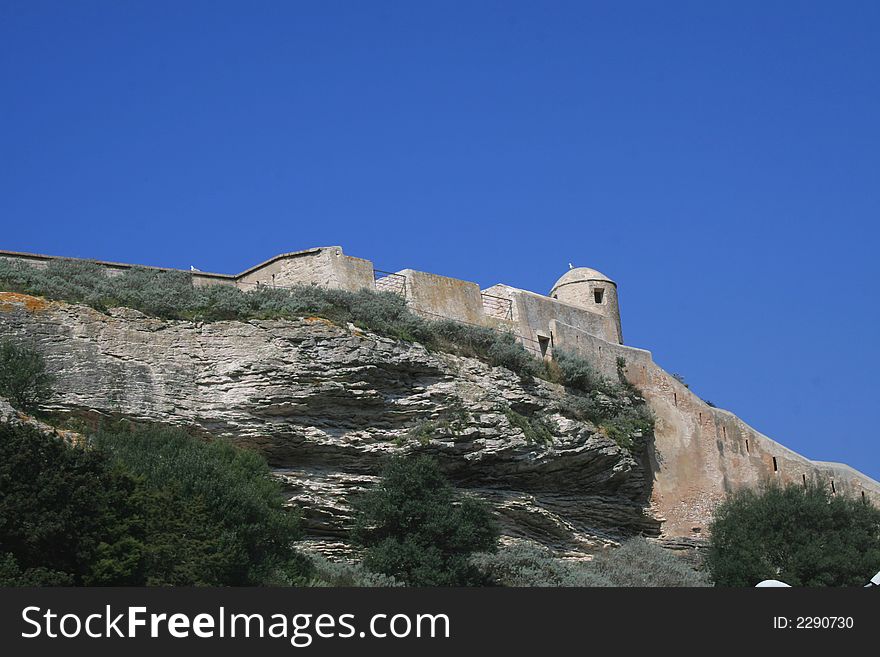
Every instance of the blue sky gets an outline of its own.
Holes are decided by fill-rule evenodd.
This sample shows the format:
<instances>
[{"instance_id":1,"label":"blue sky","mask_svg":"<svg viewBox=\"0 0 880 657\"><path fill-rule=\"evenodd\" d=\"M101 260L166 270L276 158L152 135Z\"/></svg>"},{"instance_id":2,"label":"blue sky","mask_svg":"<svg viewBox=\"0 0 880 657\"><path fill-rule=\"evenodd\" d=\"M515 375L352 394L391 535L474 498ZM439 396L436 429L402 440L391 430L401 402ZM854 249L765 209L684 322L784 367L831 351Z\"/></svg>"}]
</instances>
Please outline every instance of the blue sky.
<instances>
[{"instance_id":1,"label":"blue sky","mask_svg":"<svg viewBox=\"0 0 880 657\"><path fill-rule=\"evenodd\" d=\"M880 443L877 439L878 213L880 198L880 2L237 2L58 2L2 0L0 15L0 248L235 273L276 253L332 243L387 270L410 267L489 284L500 282L545 293L570 262L599 269L619 282L625 342L651 350L661 366L684 375L695 391L810 458L844 461L880 479Z\"/></svg>"}]
</instances>

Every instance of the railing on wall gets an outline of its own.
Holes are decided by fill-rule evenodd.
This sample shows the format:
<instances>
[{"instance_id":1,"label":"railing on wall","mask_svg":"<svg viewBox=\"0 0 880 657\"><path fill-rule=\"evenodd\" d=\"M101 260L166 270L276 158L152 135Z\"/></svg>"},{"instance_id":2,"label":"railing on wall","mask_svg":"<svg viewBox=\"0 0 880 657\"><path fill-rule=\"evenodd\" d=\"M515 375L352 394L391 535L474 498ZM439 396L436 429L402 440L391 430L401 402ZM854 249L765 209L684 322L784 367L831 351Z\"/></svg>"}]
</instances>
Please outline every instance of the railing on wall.
<instances>
[{"instance_id":1,"label":"railing on wall","mask_svg":"<svg viewBox=\"0 0 880 657\"><path fill-rule=\"evenodd\" d=\"M396 273L388 272L380 270L374 270L374 278L375 290L382 292L390 292L401 296L406 297L406 276Z\"/></svg>"},{"instance_id":2,"label":"railing on wall","mask_svg":"<svg viewBox=\"0 0 880 657\"><path fill-rule=\"evenodd\" d=\"M500 297L485 293L481 293L483 309L486 315L494 318L506 320L512 320L512 300L508 298Z\"/></svg>"}]
</instances>

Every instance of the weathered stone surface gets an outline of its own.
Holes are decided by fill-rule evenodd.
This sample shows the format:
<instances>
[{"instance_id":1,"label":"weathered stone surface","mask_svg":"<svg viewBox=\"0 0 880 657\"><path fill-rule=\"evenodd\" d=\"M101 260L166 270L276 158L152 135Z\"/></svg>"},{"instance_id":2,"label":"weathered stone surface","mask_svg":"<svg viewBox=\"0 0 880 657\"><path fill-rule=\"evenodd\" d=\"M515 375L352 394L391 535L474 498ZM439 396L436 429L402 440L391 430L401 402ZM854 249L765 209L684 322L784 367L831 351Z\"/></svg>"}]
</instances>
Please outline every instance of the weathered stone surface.
<instances>
[{"instance_id":1,"label":"weathered stone surface","mask_svg":"<svg viewBox=\"0 0 880 657\"><path fill-rule=\"evenodd\" d=\"M492 368L476 360L430 352L420 345L399 342L316 318L298 320L200 323L154 319L126 308L104 314L83 306L54 302L37 305L11 301L0 303L0 332L14 334L37 343L56 378L57 394L48 409L64 418L121 418L178 425L199 433L225 437L263 452L285 485L292 504L302 507L309 537L329 550L340 550L351 518L350 497L374 481L386 457L406 449L435 455L456 485L492 502L507 536L528 538L569 553L588 553L595 545L638 532L657 534L659 523L644 514L652 478L644 466L589 424L561 417L555 405L564 393L559 387L539 381L527 384L505 368ZM520 413L541 415L554 427L552 444L531 443L504 413L511 408Z\"/></svg>"},{"instance_id":2,"label":"weathered stone surface","mask_svg":"<svg viewBox=\"0 0 880 657\"><path fill-rule=\"evenodd\" d=\"M75 443L82 440L83 436L76 432L57 428L47 423L41 421L25 413L14 408L7 399L0 397L0 423L20 425L28 425L46 433L52 433L68 441Z\"/></svg>"}]
</instances>

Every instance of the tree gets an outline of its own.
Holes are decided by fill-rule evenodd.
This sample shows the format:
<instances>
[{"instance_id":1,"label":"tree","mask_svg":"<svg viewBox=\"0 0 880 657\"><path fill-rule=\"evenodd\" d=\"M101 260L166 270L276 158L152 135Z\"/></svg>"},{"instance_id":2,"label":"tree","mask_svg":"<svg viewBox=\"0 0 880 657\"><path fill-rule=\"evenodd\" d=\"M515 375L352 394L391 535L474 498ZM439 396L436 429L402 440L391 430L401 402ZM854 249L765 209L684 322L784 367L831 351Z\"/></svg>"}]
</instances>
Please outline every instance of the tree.
<instances>
[{"instance_id":1,"label":"tree","mask_svg":"<svg viewBox=\"0 0 880 657\"><path fill-rule=\"evenodd\" d=\"M22 410L32 410L51 397L53 377L47 372L43 356L35 349L11 339L5 339L0 344L0 396L7 398L12 405Z\"/></svg>"},{"instance_id":2,"label":"tree","mask_svg":"<svg viewBox=\"0 0 880 657\"><path fill-rule=\"evenodd\" d=\"M300 581L305 564L292 545L301 535L297 513L286 509L279 484L273 479L265 460L256 452L238 448L223 440L204 441L194 438L179 429L160 427L143 427L99 432L94 438L95 446L110 455L114 463L142 481L148 564L147 583L151 585L202 585L251 586L273 581Z\"/></svg>"},{"instance_id":3,"label":"tree","mask_svg":"<svg viewBox=\"0 0 880 657\"><path fill-rule=\"evenodd\" d=\"M88 446L74 445L25 425L0 424L0 585L14 586L47 585L210 585L221 586L305 583L310 566L293 548L299 533L297 514L285 509L279 484L271 479L266 462L258 455L219 441L206 443L177 430L154 428L100 433Z\"/></svg>"},{"instance_id":4,"label":"tree","mask_svg":"<svg viewBox=\"0 0 880 657\"><path fill-rule=\"evenodd\" d=\"M499 533L491 514L484 503L471 497L458 498L433 459L426 457L396 457L383 471L380 483L355 502L356 518L352 533L352 541L367 548L363 564L371 571L391 576L411 586L462 586L483 584L487 580L471 562L470 557L475 552L495 551Z\"/></svg>"},{"instance_id":5,"label":"tree","mask_svg":"<svg viewBox=\"0 0 880 657\"><path fill-rule=\"evenodd\" d=\"M762 491L744 490L733 495L718 507L710 527L711 534L707 565L717 586L752 586L765 579L779 579L793 586L862 586L880 567L880 510L853 498L832 494L826 487L789 485L785 487L774 485Z\"/></svg>"},{"instance_id":6,"label":"tree","mask_svg":"<svg viewBox=\"0 0 880 657\"><path fill-rule=\"evenodd\" d=\"M141 583L143 576L144 548L135 501L136 481L125 474L112 471L103 454L65 443L62 439L27 426L0 424L0 585L123 585Z\"/></svg>"}]
</instances>

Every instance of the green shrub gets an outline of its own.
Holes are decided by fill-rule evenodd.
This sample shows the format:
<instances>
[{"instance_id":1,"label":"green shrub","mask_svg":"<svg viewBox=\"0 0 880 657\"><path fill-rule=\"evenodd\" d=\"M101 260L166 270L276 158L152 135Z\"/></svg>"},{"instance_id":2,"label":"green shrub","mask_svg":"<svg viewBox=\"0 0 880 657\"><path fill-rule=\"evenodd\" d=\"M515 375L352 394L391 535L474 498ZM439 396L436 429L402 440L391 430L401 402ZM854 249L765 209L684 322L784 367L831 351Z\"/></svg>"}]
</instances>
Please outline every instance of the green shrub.
<instances>
[{"instance_id":1,"label":"green shrub","mask_svg":"<svg viewBox=\"0 0 880 657\"><path fill-rule=\"evenodd\" d=\"M403 585L392 577L368 571L360 564L331 561L322 555L314 554L309 556L312 567L312 574L308 586L321 587L399 587Z\"/></svg>"},{"instance_id":2,"label":"green shrub","mask_svg":"<svg viewBox=\"0 0 880 657\"><path fill-rule=\"evenodd\" d=\"M556 349L553 354L553 362L555 369L551 371L552 379L565 386L584 392L592 392L596 391L603 392L609 389L610 384L596 372L592 365L585 359L567 351Z\"/></svg>"},{"instance_id":3,"label":"green shrub","mask_svg":"<svg viewBox=\"0 0 880 657\"><path fill-rule=\"evenodd\" d=\"M0 397L5 397L14 406L22 410L33 411L51 397L54 377L47 372L43 356L34 348L10 339L5 339L0 342Z\"/></svg>"},{"instance_id":4,"label":"green shrub","mask_svg":"<svg viewBox=\"0 0 880 657\"><path fill-rule=\"evenodd\" d=\"M664 549L641 538L631 538L616 548L610 548L599 553L590 561L576 561L559 559L548 550L531 544L519 543L504 547L495 554L479 554L474 559L474 564L488 574L497 585L517 587L695 587L710 586L707 577Z\"/></svg>"},{"instance_id":5,"label":"green shrub","mask_svg":"<svg viewBox=\"0 0 880 657\"><path fill-rule=\"evenodd\" d=\"M833 494L823 486L771 485L761 491L745 489L732 495L716 509L710 528L710 544L706 564L718 586L753 586L764 579L779 579L793 586L862 586L875 574L880 563L880 510L859 500Z\"/></svg>"},{"instance_id":6,"label":"green shrub","mask_svg":"<svg viewBox=\"0 0 880 657\"><path fill-rule=\"evenodd\" d=\"M220 443L205 444L174 430L150 429L100 434L89 447L75 446L26 426L0 424L0 585L214 585L305 584L311 565L294 551L293 542L299 535L296 516L284 508L279 486L269 478L267 466L257 455Z\"/></svg>"},{"instance_id":7,"label":"green shrub","mask_svg":"<svg viewBox=\"0 0 880 657\"><path fill-rule=\"evenodd\" d=\"M458 498L434 461L427 457L395 457L383 471L382 481L355 501L356 516L352 534L353 541L365 548L364 566L372 572L385 574L412 586L461 586L482 584L486 579L470 562L471 554L478 551L489 551L495 548L498 530L485 504L471 497Z\"/></svg>"},{"instance_id":8,"label":"green shrub","mask_svg":"<svg viewBox=\"0 0 880 657\"><path fill-rule=\"evenodd\" d=\"M133 478L112 468L103 454L67 444L56 436L48 435L30 427L0 423L0 585L125 585L142 583L145 563L138 485Z\"/></svg>"},{"instance_id":9,"label":"green shrub","mask_svg":"<svg viewBox=\"0 0 880 657\"><path fill-rule=\"evenodd\" d=\"M567 387L569 394L558 402L560 413L578 420L591 422L623 448L635 452L643 449L654 427L654 419L649 407L637 388L628 382L624 375L625 362L621 357L617 359L618 381L612 382L598 374L589 362L577 355L556 349L553 361L549 365L550 378Z\"/></svg>"},{"instance_id":10,"label":"green shrub","mask_svg":"<svg viewBox=\"0 0 880 657\"><path fill-rule=\"evenodd\" d=\"M511 425L516 427L522 430L527 441L540 444L550 444L553 440L553 429L547 420L538 416L528 417L523 415L507 407L504 413Z\"/></svg>"},{"instance_id":11,"label":"green shrub","mask_svg":"<svg viewBox=\"0 0 880 657\"><path fill-rule=\"evenodd\" d=\"M550 550L527 543L517 543L500 549L496 554L476 554L473 560L474 565L487 574L494 584L507 587L599 587L612 586L611 582L593 569L588 562L573 561L556 558Z\"/></svg>"},{"instance_id":12,"label":"green shrub","mask_svg":"<svg viewBox=\"0 0 880 657\"><path fill-rule=\"evenodd\" d=\"M496 340L494 340L487 350L488 360L492 365L504 367L518 374L524 379L529 380L536 376L541 376L543 373L540 362L526 350L516 341L514 336L508 333L495 334Z\"/></svg>"},{"instance_id":13,"label":"green shrub","mask_svg":"<svg viewBox=\"0 0 880 657\"><path fill-rule=\"evenodd\" d=\"M672 554L667 550L640 537L635 537L623 542L619 547L607 550L597 555L591 563L596 572L618 587L704 587L712 585L705 573L694 570L687 562Z\"/></svg>"},{"instance_id":14,"label":"green shrub","mask_svg":"<svg viewBox=\"0 0 880 657\"><path fill-rule=\"evenodd\" d=\"M75 584L76 580L72 574L37 566L23 570L13 555L8 553L0 555L0 586L13 587L70 586Z\"/></svg>"},{"instance_id":15,"label":"green shrub","mask_svg":"<svg viewBox=\"0 0 880 657\"><path fill-rule=\"evenodd\" d=\"M279 485L271 477L266 461L254 452L237 448L224 441L202 442L174 428L150 427L100 432L93 438L95 446L110 455L114 462L143 482L154 514L147 518L151 559L148 584L197 585L255 585L279 579L279 571L292 570L295 576L302 565L291 545L300 537L297 515L286 510Z\"/></svg>"}]
</instances>

